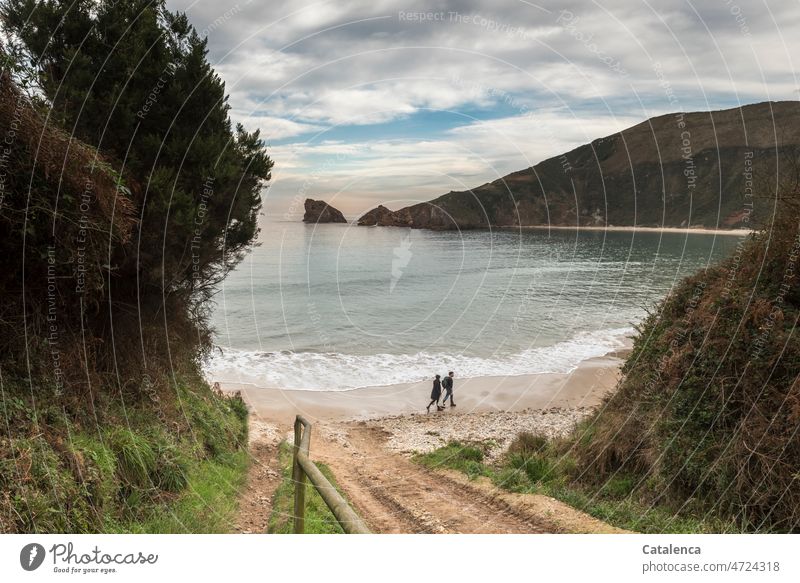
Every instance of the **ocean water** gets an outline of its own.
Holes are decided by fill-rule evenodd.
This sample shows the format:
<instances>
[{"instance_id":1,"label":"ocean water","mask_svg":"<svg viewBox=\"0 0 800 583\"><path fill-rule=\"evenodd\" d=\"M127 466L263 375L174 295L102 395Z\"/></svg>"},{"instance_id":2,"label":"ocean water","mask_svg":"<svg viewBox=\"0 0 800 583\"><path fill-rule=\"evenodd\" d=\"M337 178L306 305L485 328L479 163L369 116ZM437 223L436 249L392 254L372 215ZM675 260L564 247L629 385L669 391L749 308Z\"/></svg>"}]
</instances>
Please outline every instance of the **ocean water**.
<instances>
[{"instance_id":1,"label":"ocean water","mask_svg":"<svg viewBox=\"0 0 800 583\"><path fill-rule=\"evenodd\" d=\"M217 348L205 371L209 378L223 382L306 390L340 390L418 381L453 369L459 377L568 372L586 359L629 345L634 324L684 276L716 262L734 249L739 237L681 233L518 230L443 232L333 224L308 225L297 222L273 222L263 225L261 243L223 283L213 315Z\"/></svg>"}]
</instances>

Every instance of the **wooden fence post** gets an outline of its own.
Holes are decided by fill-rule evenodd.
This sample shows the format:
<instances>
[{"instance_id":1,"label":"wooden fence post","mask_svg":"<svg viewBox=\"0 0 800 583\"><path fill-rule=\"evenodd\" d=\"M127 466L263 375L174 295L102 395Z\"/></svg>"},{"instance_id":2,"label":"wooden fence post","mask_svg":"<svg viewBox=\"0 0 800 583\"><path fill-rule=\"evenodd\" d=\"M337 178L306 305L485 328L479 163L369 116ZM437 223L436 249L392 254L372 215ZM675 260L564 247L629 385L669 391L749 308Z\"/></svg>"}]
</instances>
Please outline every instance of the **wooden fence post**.
<instances>
[{"instance_id":1,"label":"wooden fence post","mask_svg":"<svg viewBox=\"0 0 800 583\"><path fill-rule=\"evenodd\" d=\"M295 420L294 431L293 477L294 493L294 534L304 534L305 496L306 476L299 463L298 456L301 446L303 426L299 418Z\"/></svg>"}]
</instances>

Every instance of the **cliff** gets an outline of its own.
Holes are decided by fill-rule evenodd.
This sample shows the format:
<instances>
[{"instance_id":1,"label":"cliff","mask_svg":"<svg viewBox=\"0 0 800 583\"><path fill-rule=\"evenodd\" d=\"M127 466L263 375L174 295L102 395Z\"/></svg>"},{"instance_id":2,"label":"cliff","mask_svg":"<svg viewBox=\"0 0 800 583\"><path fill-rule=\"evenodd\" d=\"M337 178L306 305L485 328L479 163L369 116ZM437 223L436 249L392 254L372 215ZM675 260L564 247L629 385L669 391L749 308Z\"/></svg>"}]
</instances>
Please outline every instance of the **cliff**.
<instances>
[{"instance_id":1,"label":"cliff","mask_svg":"<svg viewBox=\"0 0 800 583\"><path fill-rule=\"evenodd\" d=\"M448 193L435 199L392 212L380 207L366 214L358 223L437 229L461 229L527 225L692 227L723 228L751 227L770 212L766 205L753 204L763 186L755 177L775 175L778 157L788 155L795 157L800 140L800 101L762 103L721 111L671 114L655 117L615 134L600 139L468 191Z\"/></svg>"},{"instance_id":2,"label":"cliff","mask_svg":"<svg viewBox=\"0 0 800 583\"><path fill-rule=\"evenodd\" d=\"M306 199L304 204L305 212L302 222L311 223L347 223L347 221L341 212L323 201L319 201L311 199Z\"/></svg>"}]
</instances>

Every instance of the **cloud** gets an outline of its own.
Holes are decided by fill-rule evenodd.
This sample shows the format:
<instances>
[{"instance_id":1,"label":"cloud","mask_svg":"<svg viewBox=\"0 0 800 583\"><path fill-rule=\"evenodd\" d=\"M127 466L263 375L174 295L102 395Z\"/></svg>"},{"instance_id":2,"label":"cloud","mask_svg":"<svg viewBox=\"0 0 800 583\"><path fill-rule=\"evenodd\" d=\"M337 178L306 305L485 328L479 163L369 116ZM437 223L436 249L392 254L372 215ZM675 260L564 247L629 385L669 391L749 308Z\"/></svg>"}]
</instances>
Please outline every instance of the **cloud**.
<instances>
[{"instance_id":1,"label":"cloud","mask_svg":"<svg viewBox=\"0 0 800 583\"><path fill-rule=\"evenodd\" d=\"M351 210L383 200L433 196L462 184L471 187L654 115L671 111L716 109L771 99L797 99L798 82L792 56L800 53L800 13L792 0L749 3L739 1L713 2L604 0L603 4L584 0L493 3L475 0L362 0L300 1L251 0L224 7L212 0L168 0L169 7L186 11L198 29L208 31L210 58L226 82L235 118L280 144L271 150L276 163L269 203L291 200L302 188L345 196ZM416 134L398 141L377 136L365 140L360 129L394 123L414 127ZM422 124L421 113L440 111L480 117L456 128ZM310 184L306 174L338 154ZM325 140L329 129L335 128L336 141Z\"/></svg>"},{"instance_id":2,"label":"cloud","mask_svg":"<svg viewBox=\"0 0 800 583\"><path fill-rule=\"evenodd\" d=\"M261 128L261 138L267 143L277 140L309 134L312 134L324 129L323 126L297 122L292 120L274 116L243 112L239 110L231 110L231 117L234 122L241 123L246 127L251 128Z\"/></svg>"},{"instance_id":3,"label":"cloud","mask_svg":"<svg viewBox=\"0 0 800 583\"><path fill-rule=\"evenodd\" d=\"M420 140L372 140L367 142L347 143L336 141L308 144L291 144L273 149L274 157L283 162L276 166L267 206L279 215L284 211L280 201L300 200L308 197L336 201L337 207L347 215L358 216L378 203L397 208L432 198L451 190L465 190L534 164L557 153L570 150L597 137L608 135L632 125L639 119L631 117L611 118L604 116L572 120L557 111L546 111L541 113L486 121L479 120L447 131L440 138Z\"/></svg>"}]
</instances>

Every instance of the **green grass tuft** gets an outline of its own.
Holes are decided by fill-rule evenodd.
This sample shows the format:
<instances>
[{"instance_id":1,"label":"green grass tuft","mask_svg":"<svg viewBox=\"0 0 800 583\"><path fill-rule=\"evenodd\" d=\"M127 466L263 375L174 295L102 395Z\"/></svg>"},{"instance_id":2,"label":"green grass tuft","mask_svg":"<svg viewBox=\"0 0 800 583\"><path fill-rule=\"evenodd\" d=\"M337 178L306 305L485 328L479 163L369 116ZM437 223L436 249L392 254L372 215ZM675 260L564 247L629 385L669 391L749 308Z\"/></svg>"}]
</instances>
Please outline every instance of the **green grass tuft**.
<instances>
[{"instance_id":1,"label":"green grass tuft","mask_svg":"<svg viewBox=\"0 0 800 583\"><path fill-rule=\"evenodd\" d=\"M244 485L249 460L247 452L241 451L195 464L186 478L186 486L178 498L149 508L134 520L124 521L113 528L118 532L160 534L199 533L223 533L230 532L237 508L238 495Z\"/></svg>"},{"instance_id":2,"label":"green grass tuft","mask_svg":"<svg viewBox=\"0 0 800 583\"><path fill-rule=\"evenodd\" d=\"M471 479L488 474L483 462L485 455L482 444L465 444L454 440L441 448L429 453L416 455L413 459L418 463L434 469L446 468L460 471L468 475Z\"/></svg>"},{"instance_id":3,"label":"green grass tuft","mask_svg":"<svg viewBox=\"0 0 800 583\"><path fill-rule=\"evenodd\" d=\"M107 439L111 450L117 459L118 475L123 484L130 490L152 487L152 478L156 469L157 456L150 441L144 435L129 429L115 429L108 434Z\"/></svg>"},{"instance_id":4,"label":"green grass tuft","mask_svg":"<svg viewBox=\"0 0 800 583\"><path fill-rule=\"evenodd\" d=\"M269 521L268 532L276 534L289 534L293 533L294 509L294 485L292 477L293 446L286 442L282 442L279 449L279 458L282 474L282 481L275 493L273 499L273 509ZM343 530L339 525L334 516L311 483L307 480L305 496L305 534L343 534ZM344 496L338 487L333 475L328 467L324 464L316 463L318 468L338 491Z\"/></svg>"}]
</instances>

